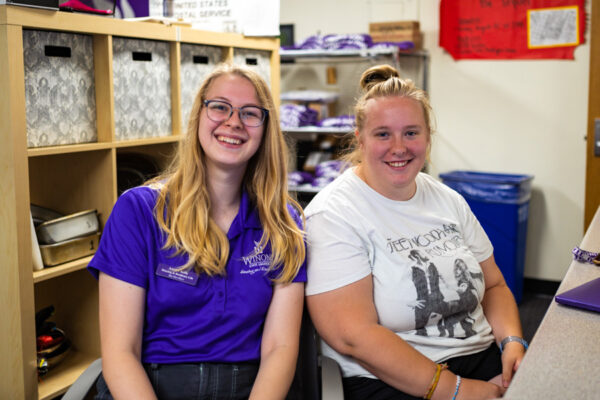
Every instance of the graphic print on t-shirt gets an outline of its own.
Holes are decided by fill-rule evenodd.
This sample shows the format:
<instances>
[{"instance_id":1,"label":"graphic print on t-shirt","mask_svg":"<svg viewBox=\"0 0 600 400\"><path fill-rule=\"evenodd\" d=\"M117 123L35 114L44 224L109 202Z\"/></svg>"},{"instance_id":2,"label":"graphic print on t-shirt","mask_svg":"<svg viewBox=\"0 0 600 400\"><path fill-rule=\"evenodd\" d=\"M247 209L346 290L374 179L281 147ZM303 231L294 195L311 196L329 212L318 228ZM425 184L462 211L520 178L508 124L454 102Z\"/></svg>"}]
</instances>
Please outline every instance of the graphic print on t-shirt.
<instances>
[{"instance_id":1,"label":"graphic print on t-shirt","mask_svg":"<svg viewBox=\"0 0 600 400\"><path fill-rule=\"evenodd\" d=\"M462 237L455 225L445 225L440 229L434 229L423 235L417 235L411 238L404 238L394 241L388 240L388 246L392 253L399 253L408 258L410 269L410 275L416 291L416 300L408 305L414 309L416 335L424 336L435 336L453 338L467 338L477 334L473 327L475 320L471 315L476 309L479 303L477 293L476 280L483 286L483 272L471 272L464 258L465 254L462 244ZM433 327L437 332L428 331L426 327Z\"/></svg>"}]
</instances>

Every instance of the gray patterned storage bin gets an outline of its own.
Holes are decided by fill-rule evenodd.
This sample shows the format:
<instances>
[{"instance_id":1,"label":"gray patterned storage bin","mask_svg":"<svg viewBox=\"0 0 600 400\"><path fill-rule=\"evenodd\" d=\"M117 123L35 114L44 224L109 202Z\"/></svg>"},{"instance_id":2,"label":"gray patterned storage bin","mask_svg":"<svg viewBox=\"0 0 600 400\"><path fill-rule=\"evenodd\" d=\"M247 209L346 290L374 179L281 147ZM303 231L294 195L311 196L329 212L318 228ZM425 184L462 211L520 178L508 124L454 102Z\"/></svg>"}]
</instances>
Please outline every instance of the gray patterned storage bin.
<instances>
[{"instance_id":1,"label":"gray patterned storage bin","mask_svg":"<svg viewBox=\"0 0 600 400\"><path fill-rule=\"evenodd\" d=\"M256 72L263 77L269 86L271 85L270 74L270 51L235 48L234 51L234 63L252 68Z\"/></svg>"},{"instance_id":2,"label":"gray patterned storage bin","mask_svg":"<svg viewBox=\"0 0 600 400\"><path fill-rule=\"evenodd\" d=\"M171 115L170 60L169 44L165 42L120 38L114 37L113 42L113 65L114 87L115 117L115 135L117 140L127 140L171 135L172 126Z\"/></svg>"},{"instance_id":3,"label":"gray patterned storage bin","mask_svg":"<svg viewBox=\"0 0 600 400\"><path fill-rule=\"evenodd\" d=\"M222 48L218 47L210 46L187 44L181 43L181 93L182 127L184 133L186 131L190 112L197 92L204 79L222 59Z\"/></svg>"},{"instance_id":4,"label":"gray patterned storage bin","mask_svg":"<svg viewBox=\"0 0 600 400\"><path fill-rule=\"evenodd\" d=\"M95 94L92 36L87 35L31 30L23 30L23 39L25 86L27 141L28 147L36 147L91 142L97 141Z\"/></svg>"}]
</instances>

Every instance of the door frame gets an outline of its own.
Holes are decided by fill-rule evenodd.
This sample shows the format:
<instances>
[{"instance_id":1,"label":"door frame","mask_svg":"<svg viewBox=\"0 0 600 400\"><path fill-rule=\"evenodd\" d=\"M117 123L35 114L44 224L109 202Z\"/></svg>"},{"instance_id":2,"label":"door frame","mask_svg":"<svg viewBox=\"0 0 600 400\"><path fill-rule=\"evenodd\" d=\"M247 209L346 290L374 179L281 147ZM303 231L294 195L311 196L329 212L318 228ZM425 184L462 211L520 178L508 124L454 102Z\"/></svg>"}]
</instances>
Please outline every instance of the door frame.
<instances>
[{"instance_id":1,"label":"door frame","mask_svg":"<svg viewBox=\"0 0 600 400\"><path fill-rule=\"evenodd\" d=\"M600 30L600 5L594 1L591 7L590 23L591 27L590 32L590 65L589 76L588 121L586 151L586 168L584 218L584 231L586 231L596 211L600 205L600 156L594 156L594 131L595 119L600 117L600 72Z\"/></svg>"}]
</instances>

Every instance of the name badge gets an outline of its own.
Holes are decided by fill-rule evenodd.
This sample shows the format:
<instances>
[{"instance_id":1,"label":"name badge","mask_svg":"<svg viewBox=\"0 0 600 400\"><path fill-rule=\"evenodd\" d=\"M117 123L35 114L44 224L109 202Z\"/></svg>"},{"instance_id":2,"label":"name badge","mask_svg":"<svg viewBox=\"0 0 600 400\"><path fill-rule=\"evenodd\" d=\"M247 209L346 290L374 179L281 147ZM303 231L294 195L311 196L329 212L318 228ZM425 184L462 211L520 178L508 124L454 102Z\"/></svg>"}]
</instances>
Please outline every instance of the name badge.
<instances>
[{"instance_id":1,"label":"name badge","mask_svg":"<svg viewBox=\"0 0 600 400\"><path fill-rule=\"evenodd\" d=\"M198 276L196 272L192 269L184 270L179 270L180 267L175 267L160 263L157 268L156 275L169 279L187 284L193 286L195 286L198 280Z\"/></svg>"}]
</instances>

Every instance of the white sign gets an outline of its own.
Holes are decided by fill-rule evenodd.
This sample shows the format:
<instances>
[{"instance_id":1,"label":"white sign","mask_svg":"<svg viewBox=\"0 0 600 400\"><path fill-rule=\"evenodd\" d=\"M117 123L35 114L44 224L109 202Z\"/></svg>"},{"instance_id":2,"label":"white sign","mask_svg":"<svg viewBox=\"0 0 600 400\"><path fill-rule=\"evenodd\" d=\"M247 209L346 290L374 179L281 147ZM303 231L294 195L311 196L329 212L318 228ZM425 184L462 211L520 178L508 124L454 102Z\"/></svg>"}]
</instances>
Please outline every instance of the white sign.
<instances>
[{"instance_id":1,"label":"white sign","mask_svg":"<svg viewBox=\"0 0 600 400\"><path fill-rule=\"evenodd\" d=\"M568 7L563 7L528 10L528 48L535 48L571 46L579 45L579 20L578 22L579 11L577 6L570 6Z\"/></svg>"},{"instance_id":2,"label":"white sign","mask_svg":"<svg viewBox=\"0 0 600 400\"><path fill-rule=\"evenodd\" d=\"M221 32L232 32L258 36L279 36L279 0L167 0L167 15L176 18L180 18L187 22L191 23L193 28Z\"/></svg>"}]
</instances>

